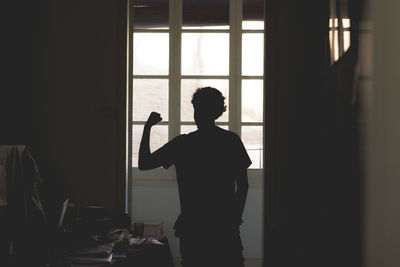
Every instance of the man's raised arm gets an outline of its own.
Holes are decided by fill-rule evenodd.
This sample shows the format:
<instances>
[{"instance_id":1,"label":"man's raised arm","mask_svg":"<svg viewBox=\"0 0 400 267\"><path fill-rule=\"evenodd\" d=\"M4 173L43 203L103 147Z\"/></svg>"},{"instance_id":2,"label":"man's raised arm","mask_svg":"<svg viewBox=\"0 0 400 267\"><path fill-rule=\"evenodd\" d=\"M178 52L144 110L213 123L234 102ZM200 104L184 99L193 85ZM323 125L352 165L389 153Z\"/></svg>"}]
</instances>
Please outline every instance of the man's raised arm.
<instances>
[{"instance_id":1,"label":"man's raised arm","mask_svg":"<svg viewBox=\"0 0 400 267\"><path fill-rule=\"evenodd\" d=\"M138 166L140 170L147 170L156 168L161 166L161 162L157 162L157 159L153 157L150 151L150 144L149 146L150 139L150 135L151 127L153 126L162 120L162 119L159 113L153 112L152 112L149 117L146 123L145 124L141 141L139 151L139 159Z\"/></svg>"}]
</instances>

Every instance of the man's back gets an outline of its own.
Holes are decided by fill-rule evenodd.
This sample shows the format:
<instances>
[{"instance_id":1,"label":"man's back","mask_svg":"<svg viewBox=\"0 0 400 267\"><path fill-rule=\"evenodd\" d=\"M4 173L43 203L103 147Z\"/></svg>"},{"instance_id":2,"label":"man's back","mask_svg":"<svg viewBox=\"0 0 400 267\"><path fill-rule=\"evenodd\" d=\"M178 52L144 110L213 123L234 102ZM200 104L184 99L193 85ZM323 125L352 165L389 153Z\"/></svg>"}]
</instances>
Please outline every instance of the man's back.
<instances>
[{"instance_id":1,"label":"man's back","mask_svg":"<svg viewBox=\"0 0 400 267\"><path fill-rule=\"evenodd\" d=\"M215 121L226 111L225 98L217 89L210 87L198 88L191 99L194 109L194 119L199 130L186 135L177 136L155 152L151 153L149 144L151 127L162 120L160 114L152 111L145 125L139 151L139 169L144 170L160 167L168 168L172 165L176 166L181 212L174 226L176 236L180 238L180 246L183 265L187 267L210 266L243 266L242 246L240 237L239 228L248 190L247 168L251 165L251 161L238 135L215 126ZM223 241L223 245L214 241L216 237Z\"/></svg>"},{"instance_id":2,"label":"man's back","mask_svg":"<svg viewBox=\"0 0 400 267\"><path fill-rule=\"evenodd\" d=\"M181 204L181 211L188 223L192 222L197 223L201 221L206 224L212 218L213 224L226 224L233 220L235 204L234 202L235 188L235 177L237 166L250 164L245 150L237 135L229 131L216 127L211 128L206 131L199 130L186 135L179 136L173 141L177 147L173 148L175 161Z\"/></svg>"}]
</instances>

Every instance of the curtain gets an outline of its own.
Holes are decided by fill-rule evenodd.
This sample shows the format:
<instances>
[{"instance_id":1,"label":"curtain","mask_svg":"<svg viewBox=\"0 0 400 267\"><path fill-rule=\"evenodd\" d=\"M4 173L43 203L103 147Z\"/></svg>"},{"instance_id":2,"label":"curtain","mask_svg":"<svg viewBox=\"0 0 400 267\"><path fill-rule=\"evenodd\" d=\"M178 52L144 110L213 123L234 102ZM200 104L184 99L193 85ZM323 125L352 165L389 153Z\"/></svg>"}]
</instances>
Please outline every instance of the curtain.
<instances>
[{"instance_id":1,"label":"curtain","mask_svg":"<svg viewBox=\"0 0 400 267\"><path fill-rule=\"evenodd\" d=\"M266 162L264 192L264 266L352 266L360 266L361 253L360 248L360 183L358 149L357 111L358 107L357 84L357 31L361 10L360 1L326 1L266 0L265 94L266 142L265 156ZM345 35L350 31L350 42L345 45ZM337 30L337 38L332 41L333 32ZM336 57L331 57L336 48L337 53ZM333 49L333 43L338 47Z\"/></svg>"}]
</instances>

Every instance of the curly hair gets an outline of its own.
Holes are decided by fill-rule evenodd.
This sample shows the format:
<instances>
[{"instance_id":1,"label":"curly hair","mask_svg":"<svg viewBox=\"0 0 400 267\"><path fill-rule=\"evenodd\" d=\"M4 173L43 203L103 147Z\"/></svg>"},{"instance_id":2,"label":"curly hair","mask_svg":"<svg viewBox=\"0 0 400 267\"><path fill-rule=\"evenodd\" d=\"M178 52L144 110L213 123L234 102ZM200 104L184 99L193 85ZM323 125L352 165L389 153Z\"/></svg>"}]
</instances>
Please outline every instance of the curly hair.
<instances>
[{"instance_id":1,"label":"curly hair","mask_svg":"<svg viewBox=\"0 0 400 267\"><path fill-rule=\"evenodd\" d=\"M193 95L192 99L192 103L195 109L201 110L207 113L215 120L218 118L226 111L225 98L220 91L215 88L211 87L203 87L197 89Z\"/></svg>"}]
</instances>

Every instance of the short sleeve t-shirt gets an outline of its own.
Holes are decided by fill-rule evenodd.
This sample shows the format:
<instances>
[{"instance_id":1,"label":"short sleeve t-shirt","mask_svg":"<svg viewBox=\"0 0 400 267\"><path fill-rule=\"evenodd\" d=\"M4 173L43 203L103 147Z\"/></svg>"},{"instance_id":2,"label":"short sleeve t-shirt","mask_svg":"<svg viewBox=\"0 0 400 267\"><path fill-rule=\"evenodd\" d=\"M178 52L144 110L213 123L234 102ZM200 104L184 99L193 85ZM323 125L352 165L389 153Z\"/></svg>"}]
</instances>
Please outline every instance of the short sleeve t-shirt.
<instances>
[{"instance_id":1,"label":"short sleeve t-shirt","mask_svg":"<svg viewBox=\"0 0 400 267\"><path fill-rule=\"evenodd\" d=\"M159 159L165 169L175 164L177 176L181 209L181 214L185 219L186 223L194 222L198 223L213 217L213 222L227 220L232 221L235 207L234 199L235 189L235 179L239 172L250 167L251 161L243 144L238 135L230 131L218 127L214 127L205 131L198 130L187 134L179 135L152 154Z\"/></svg>"}]
</instances>

